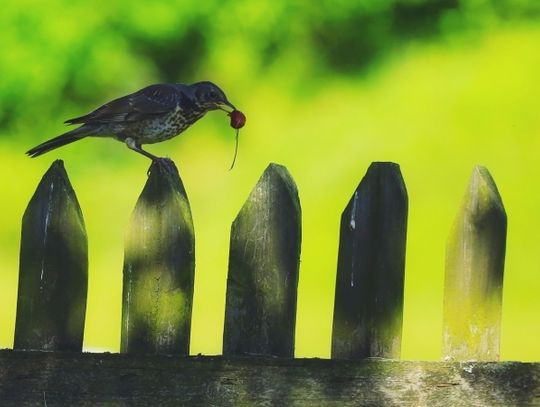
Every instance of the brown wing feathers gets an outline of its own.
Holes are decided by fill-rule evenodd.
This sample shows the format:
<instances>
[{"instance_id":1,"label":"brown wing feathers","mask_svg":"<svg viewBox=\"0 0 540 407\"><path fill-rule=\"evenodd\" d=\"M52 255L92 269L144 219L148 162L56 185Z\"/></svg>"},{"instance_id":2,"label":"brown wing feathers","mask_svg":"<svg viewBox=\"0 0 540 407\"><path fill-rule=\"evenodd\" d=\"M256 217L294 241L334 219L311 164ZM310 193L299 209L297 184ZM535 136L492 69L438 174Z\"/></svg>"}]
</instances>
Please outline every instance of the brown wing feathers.
<instances>
[{"instance_id":1,"label":"brown wing feathers","mask_svg":"<svg viewBox=\"0 0 540 407\"><path fill-rule=\"evenodd\" d=\"M179 96L174 86L175 85L162 84L158 85L152 85L129 95L119 98L107 103L86 115L67 120L65 123L70 124L99 124L119 122L129 122L142 120L146 118L168 113L175 109Z\"/></svg>"}]
</instances>

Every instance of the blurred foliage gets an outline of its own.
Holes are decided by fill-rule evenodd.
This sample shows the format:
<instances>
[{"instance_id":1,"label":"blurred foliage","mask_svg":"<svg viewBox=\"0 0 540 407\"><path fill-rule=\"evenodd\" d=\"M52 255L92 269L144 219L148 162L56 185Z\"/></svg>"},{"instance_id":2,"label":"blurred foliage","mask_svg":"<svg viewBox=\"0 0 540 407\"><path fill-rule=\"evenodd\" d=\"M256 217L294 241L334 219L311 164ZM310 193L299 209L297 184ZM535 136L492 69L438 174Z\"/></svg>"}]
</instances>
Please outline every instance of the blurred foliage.
<instances>
[{"instance_id":1,"label":"blurred foliage","mask_svg":"<svg viewBox=\"0 0 540 407\"><path fill-rule=\"evenodd\" d=\"M100 0L92 2L54 0L46 1L3 1L0 16L0 34L2 49L0 56L0 126L4 137L16 127L39 126L50 117L62 116L74 106L93 107L109 97L120 95L150 82L189 82L200 78L202 72L212 72L220 68L221 49L231 54L246 53L255 72L262 74L289 54L302 50L302 71L310 71L311 76L321 72L355 74L384 57L386 53L410 40L430 39L458 30L473 30L511 18L536 18L540 12L540 2L524 0L363 0L359 1L339 0L313 3L305 0L292 2L270 0L252 1L224 1L166 0L138 2ZM247 36L249 40L242 43L250 49L234 49L234 44Z\"/></svg>"},{"instance_id":2,"label":"blurred foliage","mask_svg":"<svg viewBox=\"0 0 540 407\"><path fill-rule=\"evenodd\" d=\"M533 0L336 0L332 1L234 0L116 0L2 0L0 12L0 159L3 165L0 207L0 347L11 346L13 340L21 215L40 178L52 159L63 158L83 211L89 239L89 297L84 348L118 350L124 234L129 217L146 178L147 160L110 140L84 140L31 161L22 152L64 129L62 122L112 99L152 83L213 80L249 118L241 134L239 159L234 171L228 172L234 136L222 111L211 113L180 137L148 148L155 154L171 156L178 164L193 209L197 257L191 352L220 353L230 224L269 161L286 165L297 182L302 206L303 234L297 321L297 356L325 356L329 355L339 216L371 160L388 160L400 163L408 189L410 206L407 249L403 349L404 358L437 359L440 354L444 245L473 165L485 164L494 176L508 213L509 231L504 292L502 358L540 360L540 308L540 252L536 249L540 227L540 194L535 187L540 174L538 163L540 124L540 2Z\"/></svg>"}]
</instances>

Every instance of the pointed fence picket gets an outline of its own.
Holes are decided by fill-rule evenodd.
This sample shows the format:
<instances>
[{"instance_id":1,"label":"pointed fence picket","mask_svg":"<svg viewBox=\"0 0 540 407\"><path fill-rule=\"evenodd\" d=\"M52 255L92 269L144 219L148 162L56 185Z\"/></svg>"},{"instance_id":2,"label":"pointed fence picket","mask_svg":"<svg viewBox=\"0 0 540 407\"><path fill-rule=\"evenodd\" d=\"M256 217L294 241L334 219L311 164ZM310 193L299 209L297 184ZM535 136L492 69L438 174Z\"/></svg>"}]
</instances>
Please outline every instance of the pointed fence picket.
<instances>
[{"instance_id":1,"label":"pointed fence picket","mask_svg":"<svg viewBox=\"0 0 540 407\"><path fill-rule=\"evenodd\" d=\"M135 207L127 232L123 276L123 295L121 341L121 353L147 353L189 355L189 350L195 262L194 235L190 205L182 182L175 166L170 160L151 165L148 179Z\"/></svg>"},{"instance_id":2,"label":"pointed fence picket","mask_svg":"<svg viewBox=\"0 0 540 407\"><path fill-rule=\"evenodd\" d=\"M398 165L393 163L373 163L354 193L341 217L341 225L334 312L332 344L332 358L357 359L371 357L400 358L402 322L408 198L404 182Z\"/></svg>"},{"instance_id":3,"label":"pointed fence picket","mask_svg":"<svg viewBox=\"0 0 540 407\"><path fill-rule=\"evenodd\" d=\"M82 351L88 278L87 238L82 213L62 162L55 160L40 182L23 216L20 258L19 283L14 348L19 349L70 351Z\"/></svg>"},{"instance_id":4,"label":"pointed fence picket","mask_svg":"<svg viewBox=\"0 0 540 407\"><path fill-rule=\"evenodd\" d=\"M399 359L401 339L408 197L398 164L373 162L342 214L337 268L331 361L294 359L294 340L301 240L301 209L295 182L285 167L272 163L264 172L232 224L231 232L222 357L188 358L194 274L194 230L188 198L175 165L168 161L155 162L133 213L126 236L121 337L121 353L129 355L38 353L29 350L81 352L87 287L87 244L82 214L61 161L55 161L40 183L23 217L15 348L26 352L0 351L0 400L4 406L43 402L48 403L131 405L165 404L264 405L326 405L533 405L540 395L540 364L498 362L506 229L506 215L496 185L486 168L476 167L447 245L443 333L443 352L447 362L407 362L376 360L371 357ZM464 362L471 359L494 362Z\"/></svg>"},{"instance_id":5,"label":"pointed fence picket","mask_svg":"<svg viewBox=\"0 0 540 407\"><path fill-rule=\"evenodd\" d=\"M503 278L506 240L507 219L503 204L495 183L488 170L483 167L475 167L461 208L450 235L447 246L444 304L443 356L459 360L499 360Z\"/></svg>"},{"instance_id":6,"label":"pointed fence picket","mask_svg":"<svg viewBox=\"0 0 540 407\"><path fill-rule=\"evenodd\" d=\"M232 225L225 316L223 355L248 355L293 357L295 332L297 288L299 275L300 246L301 238L301 213L297 189L295 184L286 168L272 163L266 170L251 193Z\"/></svg>"}]
</instances>

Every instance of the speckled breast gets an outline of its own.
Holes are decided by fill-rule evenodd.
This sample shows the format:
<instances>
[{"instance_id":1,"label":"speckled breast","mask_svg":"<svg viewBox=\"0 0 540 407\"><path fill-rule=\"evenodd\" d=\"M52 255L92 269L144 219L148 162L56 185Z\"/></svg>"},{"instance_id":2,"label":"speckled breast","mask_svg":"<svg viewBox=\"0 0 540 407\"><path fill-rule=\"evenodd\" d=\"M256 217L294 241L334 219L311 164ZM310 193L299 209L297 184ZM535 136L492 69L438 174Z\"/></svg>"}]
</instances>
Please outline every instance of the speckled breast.
<instances>
[{"instance_id":1,"label":"speckled breast","mask_svg":"<svg viewBox=\"0 0 540 407\"><path fill-rule=\"evenodd\" d=\"M129 137L135 138L139 144L151 144L167 140L176 136L186 129L197 120L203 116L203 114L187 114L178 107L173 112L154 118L143 120L136 124L134 129Z\"/></svg>"}]
</instances>

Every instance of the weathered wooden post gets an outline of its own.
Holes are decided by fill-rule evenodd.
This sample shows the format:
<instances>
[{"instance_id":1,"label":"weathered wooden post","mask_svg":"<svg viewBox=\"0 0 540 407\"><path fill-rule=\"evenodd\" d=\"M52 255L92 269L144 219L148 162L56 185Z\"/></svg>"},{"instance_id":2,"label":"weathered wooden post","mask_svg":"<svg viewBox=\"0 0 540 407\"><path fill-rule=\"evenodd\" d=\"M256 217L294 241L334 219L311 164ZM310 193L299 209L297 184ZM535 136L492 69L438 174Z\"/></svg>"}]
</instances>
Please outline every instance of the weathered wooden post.
<instances>
[{"instance_id":1,"label":"weathered wooden post","mask_svg":"<svg viewBox=\"0 0 540 407\"><path fill-rule=\"evenodd\" d=\"M296 185L285 167L270 163L232 224L231 234L223 351L224 355L261 355L289 357L294 356L294 346L297 290L301 236L301 212Z\"/></svg>"},{"instance_id":2,"label":"weathered wooden post","mask_svg":"<svg viewBox=\"0 0 540 407\"><path fill-rule=\"evenodd\" d=\"M126 237L123 286L123 299L121 341L121 353L151 353L189 355L189 346L194 277L194 232L190 206L184 187L177 170L172 161L160 161L152 164L147 182L139 198L131 218Z\"/></svg>"},{"instance_id":3,"label":"weathered wooden post","mask_svg":"<svg viewBox=\"0 0 540 407\"><path fill-rule=\"evenodd\" d=\"M40 182L24 213L22 224L19 282L14 348L53 351L82 351L86 305L88 272L87 239L82 213L74 191L69 180L62 161L58 160L53 163Z\"/></svg>"},{"instance_id":4,"label":"weathered wooden post","mask_svg":"<svg viewBox=\"0 0 540 407\"><path fill-rule=\"evenodd\" d=\"M443 357L458 360L499 360L499 354L503 280L507 223L507 219L503 204L495 183L488 170L478 165L474 170L460 211L457 216L447 244L444 302Z\"/></svg>"},{"instance_id":5,"label":"weathered wooden post","mask_svg":"<svg viewBox=\"0 0 540 407\"><path fill-rule=\"evenodd\" d=\"M405 186L398 164L376 161L370 167L354 193L342 215L336 286L332 344L332 358L354 359L372 357L399 358L400 354L402 322L405 258L408 200Z\"/></svg>"}]
</instances>

